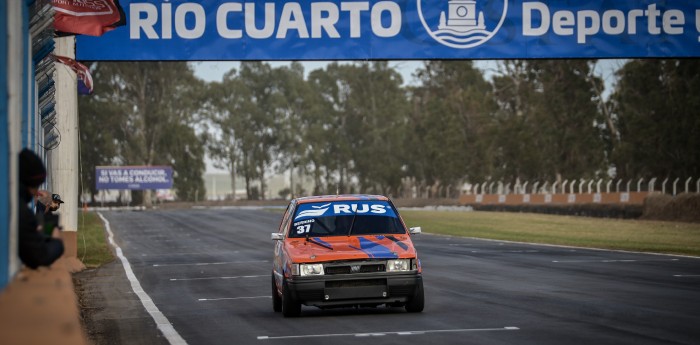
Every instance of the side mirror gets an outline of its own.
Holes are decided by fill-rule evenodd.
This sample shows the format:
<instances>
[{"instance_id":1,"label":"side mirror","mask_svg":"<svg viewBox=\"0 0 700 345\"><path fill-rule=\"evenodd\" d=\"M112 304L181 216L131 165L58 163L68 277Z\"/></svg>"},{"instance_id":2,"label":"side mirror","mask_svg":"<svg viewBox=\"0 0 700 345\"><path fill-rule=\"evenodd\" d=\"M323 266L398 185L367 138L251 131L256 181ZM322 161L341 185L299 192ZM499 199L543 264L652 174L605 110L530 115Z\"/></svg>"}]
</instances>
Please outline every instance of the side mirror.
<instances>
[{"instance_id":1,"label":"side mirror","mask_svg":"<svg viewBox=\"0 0 700 345\"><path fill-rule=\"evenodd\" d=\"M411 235L415 235L420 234L422 230L421 227L413 227L409 228L409 234Z\"/></svg>"},{"instance_id":2,"label":"side mirror","mask_svg":"<svg viewBox=\"0 0 700 345\"><path fill-rule=\"evenodd\" d=\"M281 233L271 233L271 239L274 240L282 240L284 239L284 235Z\"/></svg>"}]
</instances>

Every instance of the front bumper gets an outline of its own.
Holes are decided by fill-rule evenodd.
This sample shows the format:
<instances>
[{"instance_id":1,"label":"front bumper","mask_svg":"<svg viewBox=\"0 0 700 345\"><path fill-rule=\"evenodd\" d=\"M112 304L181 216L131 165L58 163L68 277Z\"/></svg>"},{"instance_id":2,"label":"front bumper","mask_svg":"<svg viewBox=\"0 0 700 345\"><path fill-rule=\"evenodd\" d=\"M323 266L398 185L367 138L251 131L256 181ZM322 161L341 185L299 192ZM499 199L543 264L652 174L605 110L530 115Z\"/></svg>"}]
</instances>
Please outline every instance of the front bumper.
<instances>
[{"instance_id":1,"label":"front bumper","mask_svg":"<svg viewBox=\"0 0 700 345\"><path fill-rule=\"evenodd\" d=\"M287 287L292 297L301 303L309 306L326 307L356 305L401 304L411 299L416 288L422 280L422 275L414 270L410 272L390 273L375 273L344 275L331 275L308 277L295 277L287 282Z\"/></svg>"}]
</instances>

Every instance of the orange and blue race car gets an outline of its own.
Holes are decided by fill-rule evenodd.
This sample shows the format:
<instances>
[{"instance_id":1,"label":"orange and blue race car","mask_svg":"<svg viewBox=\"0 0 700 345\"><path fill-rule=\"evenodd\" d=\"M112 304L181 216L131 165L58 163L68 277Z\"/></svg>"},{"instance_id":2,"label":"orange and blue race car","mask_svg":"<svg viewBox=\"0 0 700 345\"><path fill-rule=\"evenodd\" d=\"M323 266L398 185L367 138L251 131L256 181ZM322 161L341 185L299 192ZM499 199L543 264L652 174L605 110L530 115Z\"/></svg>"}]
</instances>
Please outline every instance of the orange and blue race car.
<instances>
[{"instance_id":1,"label":"orange and blue race car","mask_svg":"<svg viewBox=\"0 0 700 345\"><path fill-rule=\"evenodd\" d=\"M286 210L278 230L271 236L275 242L272 278L272 298L274 311L281 312L285 317L298 316L301 311L301 305L314 306L321 308L385 305L389 307L404 307L409 312L421 312L424 307L424 296L421 265L410 236L422 232L419 227L408 229L388 197L372 195L330 195L298 198L291 201Z\"/></svg>"}]
</instances>

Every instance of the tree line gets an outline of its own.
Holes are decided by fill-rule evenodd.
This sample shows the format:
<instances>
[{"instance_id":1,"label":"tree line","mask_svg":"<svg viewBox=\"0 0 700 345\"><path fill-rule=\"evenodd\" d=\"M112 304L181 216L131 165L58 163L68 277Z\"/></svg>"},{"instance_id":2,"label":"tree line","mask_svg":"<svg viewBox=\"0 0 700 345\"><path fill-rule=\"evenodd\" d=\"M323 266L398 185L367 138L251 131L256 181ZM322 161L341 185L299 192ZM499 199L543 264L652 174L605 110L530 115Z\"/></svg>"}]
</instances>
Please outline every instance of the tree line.
<instances>
[{"instance_id":1,"label":"tree line","mask_svg":"<svg viewBox=\"0 0 700 345\"><path fill-rule=\"evenodd\" d=\"M298 61L276 68L265 62L242 62L239 68L228 71L221 82L205 82L195 77L192 67L184 62L103 62L90 64L95 82L95 95L80 99L82 182L94 193L94 165L172 165L175 170L174 185L180 200L201 200L206 192L202 178L206 151L219 166L229 171L235 188L235 178L241 176L249 199L264 198L268 189L265 182L271 174L295 172L290 177L302 175L313 178L313 193L377 193L399 196L408 187L450 187L455 193L461 184L491 180L514 181L615 177L626 178L700 175L700 80L700 60L629 60L616 72L613 90L605 90L606 84L595 72L596 60L501 60L489 79L469 61L427 61L413 73L417 83L405 85L401 75L386 62L329 63L326 67L306 72Z\"/></svg>"}]
</instances>

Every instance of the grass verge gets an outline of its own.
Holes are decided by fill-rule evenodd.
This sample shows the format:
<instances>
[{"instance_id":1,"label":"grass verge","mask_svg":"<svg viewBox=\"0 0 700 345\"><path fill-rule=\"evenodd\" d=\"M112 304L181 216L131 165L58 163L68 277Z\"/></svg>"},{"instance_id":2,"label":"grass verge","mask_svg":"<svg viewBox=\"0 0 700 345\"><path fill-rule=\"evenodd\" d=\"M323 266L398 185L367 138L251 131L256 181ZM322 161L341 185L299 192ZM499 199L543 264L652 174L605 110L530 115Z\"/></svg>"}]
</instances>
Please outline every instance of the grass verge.
<instances>
[{"instance_id":1,"label":"grass verge","mask_svg":"<svg viewBox=\"0 0 700 345\"><path fill-rule=\"evenodd\" d=\"M77 253L79 258L87 268L96 268L113 260L114 256L107 242L104 224L96 212L80 212L78 216L78 248Z\"/></svg>"},{"instance_id":2,"label":"grass verge","mask_svg":"<svg viewBox=\"0 0 700 345\"><path fill-rule=\"evenodd\" d=\"M404 210L401 214L408 226L421 226L424 232L448 235L525 242L634 251L700 256L700 224L656 221L626 220L518 213L483 212L414 211Z\"/></svg>"}]
</instances>

